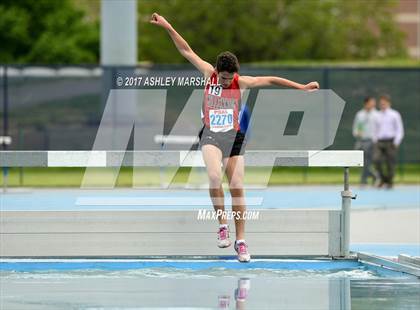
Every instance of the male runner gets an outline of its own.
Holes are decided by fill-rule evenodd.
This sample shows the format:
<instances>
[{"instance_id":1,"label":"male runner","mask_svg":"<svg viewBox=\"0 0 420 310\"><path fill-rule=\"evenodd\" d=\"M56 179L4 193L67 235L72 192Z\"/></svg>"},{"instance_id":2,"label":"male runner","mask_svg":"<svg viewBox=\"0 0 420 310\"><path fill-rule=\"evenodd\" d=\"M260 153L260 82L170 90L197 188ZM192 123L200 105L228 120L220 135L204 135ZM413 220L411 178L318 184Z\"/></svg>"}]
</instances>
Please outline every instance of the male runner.
<instances>
[{"instance_id":1,"label":"male runner","mask_svg":"<svg viewBox=\"0 0 420 310\"><path fill-rule=\"evenodd\" d=\"M239 64L235 55L229 52L223 52L217 57L216 67L200 58L164 17L154 13L151 18L150 23L160 26L166 30L180 53L203 74L208 81L205 90L201 116L204 126L200 136L200 144L209 179L209 191L215 211L221 210L224 215L224 192L222 186L223 174L221 168L221 162L229 182L229 186L232 199L232 208L235 213L235 218L236 239L234 247L237 253L239 262L250 262L250 257L244 235L245 221L243 216L246 209L243 189L244 167L244 149L246 142L244 133L240 131L239 114L241 107L241 91L248 88L271 86L285 86L309 91L318 89L320 85L316 82L311 82L305 85L282 78L273 76L265 76L255 77L238 75ZM229 231L226 217L219 216L218 246L222 248L229 247L231 243L229 239Z\"/></svg>"}]
</instances>

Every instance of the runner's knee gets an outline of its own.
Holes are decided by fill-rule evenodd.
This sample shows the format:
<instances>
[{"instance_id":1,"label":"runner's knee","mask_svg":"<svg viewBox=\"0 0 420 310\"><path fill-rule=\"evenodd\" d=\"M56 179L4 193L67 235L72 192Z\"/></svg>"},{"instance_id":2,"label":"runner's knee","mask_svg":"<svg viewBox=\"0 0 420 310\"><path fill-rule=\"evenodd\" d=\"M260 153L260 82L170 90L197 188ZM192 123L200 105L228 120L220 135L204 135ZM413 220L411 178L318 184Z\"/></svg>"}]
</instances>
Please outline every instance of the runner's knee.
<instances>
[{"instance_id":1,"label":"runner's knee","mask_svg":"<svg viewBox=\"0 0 420 310\"><path fill-rule=\"evenodd\" d=\"M243 181L241 177L235 177L233 178L232 178L229 184L229 185L231 192L234 191L240 190L242 191L243 185Z\"/></svg>"},{"instance_id":2,"label":"runner's knee","mask_svg":"<svg viewBox=\"0 0 420 310\"><path fill-rule=\"evenodd\" d=\"M221 186L222 182L222 177L221 173L217 172L209 172L208 174L210 186L212 188L219 188Z\"/></svg>"}]
</instances>

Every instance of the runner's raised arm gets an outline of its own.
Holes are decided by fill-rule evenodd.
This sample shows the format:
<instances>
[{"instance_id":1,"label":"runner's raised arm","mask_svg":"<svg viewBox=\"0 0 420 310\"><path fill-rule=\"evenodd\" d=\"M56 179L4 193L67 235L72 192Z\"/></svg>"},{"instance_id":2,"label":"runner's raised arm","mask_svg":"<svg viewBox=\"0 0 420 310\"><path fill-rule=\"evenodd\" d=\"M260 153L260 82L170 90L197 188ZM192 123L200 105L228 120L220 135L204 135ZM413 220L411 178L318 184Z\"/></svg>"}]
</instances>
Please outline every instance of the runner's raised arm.
<instances>
[{"instance_id":1,"label":"runner's raised arm","mask_svg":"<svg viewBox=\"0 0 420 310\"><path fill-rule=\"evenodd\" d=\"M160 26L167 30L167 31L181 55L183 56L201 72L205 77L209 77L212 73L214 71L214 67L209 63L200 58L191 48L189 45L164 17L154 12L151 17L150 23Z\"/></svg>"}]
</instances>

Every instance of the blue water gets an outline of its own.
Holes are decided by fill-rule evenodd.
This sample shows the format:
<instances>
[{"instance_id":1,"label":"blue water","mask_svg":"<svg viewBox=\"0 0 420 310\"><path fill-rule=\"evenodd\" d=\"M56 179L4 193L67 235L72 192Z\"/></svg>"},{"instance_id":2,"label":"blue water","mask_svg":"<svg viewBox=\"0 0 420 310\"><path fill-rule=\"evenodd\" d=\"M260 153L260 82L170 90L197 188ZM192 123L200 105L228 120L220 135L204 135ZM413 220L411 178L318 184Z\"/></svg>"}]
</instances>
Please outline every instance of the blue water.
<instances>
[{"instance_id":1,"label":"blue water","mask_svg":"<svg viewBox=\"0 0 420 310\"><path fill-rule=\"evenodd\" d=\"M218 268L233 270L248 270L253 269L276 270L314 270L323 271L327 270L332 271L357 269L363 268L363 264L357 261L345 260L340 261L322 260L254 260L249 263L240 263L236 260L227 260L223 259L217 260L125 260L75 260L0 260L0 271L29 272L51 270L61 271L98 269L108 271L153 268L174 268L179 269L202 270Z\"/></svg>"},{"instance_id":2,"label":"blue water","mask_svg":"<svg viewBox=\"0 0 420 310\"><path fill-rule=\"evenodd\" d=\"M2 309L14 310L33 309L47 310L54 309L180 309L196 310L203 309L284 309L288 310L309 309L341 309L345 310L366 309L390 310L395 309L418 309L420 305L418 294L420 287L420 281L413 277L379 268L372 268L355 261L325 261L321 260L297 261L257 260L250 264L242 264L235 261L223 260L199 261L178 261L104 260L100 261L62 260L2 260L0 264L0 274L2 278L0 293Z\"/></svg>"}]
</instances>

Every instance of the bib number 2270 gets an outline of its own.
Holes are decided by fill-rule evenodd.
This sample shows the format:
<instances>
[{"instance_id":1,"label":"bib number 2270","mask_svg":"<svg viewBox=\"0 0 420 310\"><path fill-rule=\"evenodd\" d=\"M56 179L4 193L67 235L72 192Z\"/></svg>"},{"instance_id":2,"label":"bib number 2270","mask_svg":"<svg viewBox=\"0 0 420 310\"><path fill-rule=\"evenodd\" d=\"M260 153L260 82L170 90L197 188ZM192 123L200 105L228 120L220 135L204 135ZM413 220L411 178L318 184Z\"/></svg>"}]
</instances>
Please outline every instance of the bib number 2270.
<instances>
[{"instance_id":1,"label":"bib number 2270","mask_svg":"<svg viewBox=\"0 0 420 310\"><path fill-rule=\"evenodd\" d=\"M226 131L233 129L233 109L220 109L216 110L211 110L209 111L210 123L210 129L215 132L219 132Z\"/></svg>"}]
</instances>

